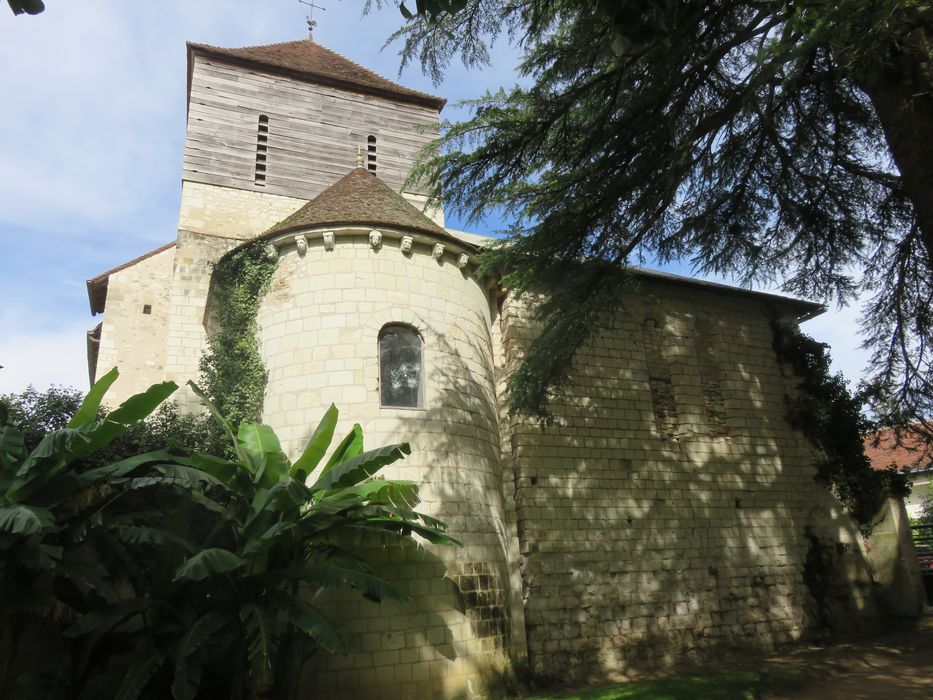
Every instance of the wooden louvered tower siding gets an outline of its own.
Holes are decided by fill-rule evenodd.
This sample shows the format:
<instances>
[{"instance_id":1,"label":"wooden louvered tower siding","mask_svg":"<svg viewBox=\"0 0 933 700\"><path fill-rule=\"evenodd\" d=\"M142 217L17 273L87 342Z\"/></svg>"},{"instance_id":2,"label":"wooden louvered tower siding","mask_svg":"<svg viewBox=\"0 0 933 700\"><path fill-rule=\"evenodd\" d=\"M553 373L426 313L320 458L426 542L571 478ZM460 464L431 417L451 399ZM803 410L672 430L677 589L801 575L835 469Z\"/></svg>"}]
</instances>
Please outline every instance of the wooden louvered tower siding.
<instances>
[{"instance_id":1,"label":"wooden louvered tower siding","mask_svg":"<svg viewBox=\"0 0 933 700\"><path fill-rule=\"evenodd\" d=\"M190 69L189 105L183 176L185 181L243 189L308 200L345 175L360 147L365 158L370 135L377 137L379 178L393 189L399 192L421 149L436 136L441 100L432 105L416 93L393 95L390 89L351 84L341 83L329 84L325 74L322 80L239 56L227 56L193 45ZM260 117L268 117L268 136L261 154L257 154ZM311 46L308 40L281 45L293 53ZM257 177L258 164L264 164L263 177ZM405 189L418 193L417 186Z\"/></svg>"}]
</instances>

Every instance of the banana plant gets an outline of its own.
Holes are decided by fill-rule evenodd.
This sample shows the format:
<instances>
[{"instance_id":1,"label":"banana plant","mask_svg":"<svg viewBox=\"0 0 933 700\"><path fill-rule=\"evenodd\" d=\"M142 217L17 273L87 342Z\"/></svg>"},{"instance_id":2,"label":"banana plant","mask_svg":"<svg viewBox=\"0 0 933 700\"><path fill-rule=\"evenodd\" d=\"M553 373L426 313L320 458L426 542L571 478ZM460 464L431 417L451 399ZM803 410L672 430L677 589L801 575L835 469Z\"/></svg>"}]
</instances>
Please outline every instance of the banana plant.
<instances>
[{"instance_id":1,"label":"banana plant","mask_svg":"<svg viewBox=\"0 0 933 700\"><path fill-rule=\"evenodd\" d=\"M17 647L16 636L37 617L55 621L66 620L88 612L97 600L114 601L118 600L117 577L106 567L107 557L98 550L104 505L118 497L112 479L126 476L152 463L163 462L172 455L164 451L152 452L97 468L84 468L85 458L99 451L150 414L178 387L173 382L160 383L122 403L116 410L104 414L100 405L106 392L119 375L115 368L94 385L66 427L47 433L33 450L28 450L22 432L11 422L4 407L0 404L0 628L5 634L8 655L0 672L0 696L6 696L5 688L14 664L10 656Z\"/></svg>"},{"instance_id":2,"label":"banana plant","mask_svg":"<svg viewBox=\"0 0 933 700\"><path fill-rule=\"evenodd\" d=\"M333 621L323 611L328 591L354 589L369 600L408 601L408 595L374 571L361 553L360 545L410 542L413 534L433 544L459 546L441 521L417 512L418 488L414 482L373 478L381 469L411 453L407 442L364 451L362 430L358 424L331 450L339 413L333 405L326 412L299 458L290 462L273 430L267 425L246 422L234 429L194 383L190 383L230 439L235 460L196 452L172 458L156 468L156 474L118 479L126 488L172 487L189 495L198 508L209 514L210 527L184 532L177 518L163 526L123 524L121 535L154 545L154 558L168 557L153 571L148 590L134 602L124 599L107 611L85 616L67 633L74 636L136 630L135 654L116 697L135 698L170 680L172 696L178 700L194 698L200 691L233 698L283 697L305 661L320 648L336 654L348 651ZM157 640L155 646L139 643L140 639Z\"/></svg>"}]
</instances>

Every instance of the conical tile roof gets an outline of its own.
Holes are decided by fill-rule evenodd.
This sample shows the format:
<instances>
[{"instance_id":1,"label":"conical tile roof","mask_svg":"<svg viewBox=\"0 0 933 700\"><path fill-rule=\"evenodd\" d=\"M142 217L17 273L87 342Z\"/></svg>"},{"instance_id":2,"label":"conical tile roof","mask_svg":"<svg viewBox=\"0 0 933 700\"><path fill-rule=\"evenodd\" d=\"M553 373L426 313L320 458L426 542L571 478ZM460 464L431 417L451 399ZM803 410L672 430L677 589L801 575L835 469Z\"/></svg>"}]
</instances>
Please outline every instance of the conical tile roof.
<instances>
[{"instance_id":1,"label":"conical tile roof","mask_svg":"<svg viewBox=\"0 0 933 700\"><path fill-rule=\"evenodd\" d=\"M351 89L400 101L424 105L440 110L447 101L438 97L403 87L316 43L309 38L290 42L235 48L225 48L189 42L189 51L216 57L232 62L264 69L320 84Z\"/></svg>"},{"instance_id":2,"label":"conical tile roof","mask_svg":"<svg viewBox=\"0 0 933 700\"><path fill-rule=\"evenodd\" d=\"M319 226L358 225L398 228L448 237L447 232L426 216L367 169L358 166L297 211L268 230L266 235Z\"/></svg>"}]
</instances>

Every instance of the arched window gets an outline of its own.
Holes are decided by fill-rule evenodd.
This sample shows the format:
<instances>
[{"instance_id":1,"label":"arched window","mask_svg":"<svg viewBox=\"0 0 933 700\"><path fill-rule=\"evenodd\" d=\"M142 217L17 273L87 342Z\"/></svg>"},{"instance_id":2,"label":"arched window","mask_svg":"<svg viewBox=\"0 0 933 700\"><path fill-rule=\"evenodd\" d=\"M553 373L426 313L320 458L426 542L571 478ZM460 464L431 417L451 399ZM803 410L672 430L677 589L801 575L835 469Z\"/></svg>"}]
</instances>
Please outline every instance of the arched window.
<instances>
[{"instance_id":1,"label":"arched window","mask_svg":"<svg viewBox=\"0 0 933 700\"><path fill-rule=\"evenodd\" d=\"M381 406L393 407L420 408L423 404L423 340L415 329L410 326L401 324L390 324L383 327L379 335L380 399Z\"/></svg>"}]
</instances>

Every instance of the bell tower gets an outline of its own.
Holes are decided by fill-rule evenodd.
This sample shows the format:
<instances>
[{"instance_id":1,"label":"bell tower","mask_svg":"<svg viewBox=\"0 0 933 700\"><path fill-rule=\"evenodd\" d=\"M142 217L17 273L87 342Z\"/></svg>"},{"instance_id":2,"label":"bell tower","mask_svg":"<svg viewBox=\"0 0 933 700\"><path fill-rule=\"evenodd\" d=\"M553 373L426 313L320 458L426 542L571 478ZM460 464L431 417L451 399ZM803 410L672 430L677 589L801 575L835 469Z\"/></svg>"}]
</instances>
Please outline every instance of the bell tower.
<instances>
[{"instance_id":1,"label":"bell tower","mask_svg":"<svg viewBox=\"0 0 933 700\"><path fill-rule=\"evenodd\" d=\"M443 99L397 85L309 39L283 43L231 49L188 43L188 113L179 229L241 239L254 237L342 178L358 151L363 153L366 167L393 189L422 209L426 198L417 186L403 192L404 183L421 149L436 136ZM444 225L441 212L425 212L440 225Z\"/></svg>"}]
</instances>

